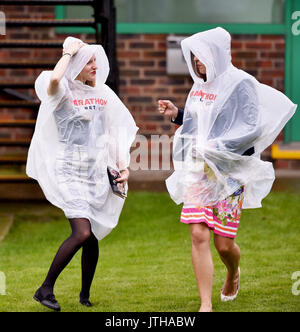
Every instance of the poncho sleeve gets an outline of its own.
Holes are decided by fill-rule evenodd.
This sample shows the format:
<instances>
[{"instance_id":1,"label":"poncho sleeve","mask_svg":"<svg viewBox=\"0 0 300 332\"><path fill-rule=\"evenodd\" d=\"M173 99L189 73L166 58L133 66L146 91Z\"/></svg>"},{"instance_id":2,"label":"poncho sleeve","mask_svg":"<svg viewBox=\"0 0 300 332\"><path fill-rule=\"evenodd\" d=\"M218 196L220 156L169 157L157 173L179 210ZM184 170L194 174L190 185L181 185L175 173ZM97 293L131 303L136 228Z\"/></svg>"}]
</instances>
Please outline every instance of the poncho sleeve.
<instances>
[{"instance_id":1,"label":"poncho sleeve","mask_svg":"<svg viewBox=\"0 0 300 332\"><path fill-rule=\"evenodd\" d=\"M214 124L208 137L208 142L216 144L217 149L235 153L242 155L244 152L253 147L256 140L260 135L262 130L261 129L259 113L259 104L256 90L253 84L250 80L243 80L238 84L224 104Z\"/></svg>"},{"instance_id":2,"label":"poncho sleeve","mask_svg":"<svg viewBox=\"0 0 300 332\"><path fill-rule=\"evenodd\" d=\"M55 160L51 156L55 156L56 142L58 143L57 128L52 114L64 97L66 92L67 81L64 77L61 81L57 93L53 95L48 95L47 91L50 81L52 71L43 71L38 77L35 82L35 90L37 95L41 102L36 122L35 130L31 142L28 153L26 168L27 175L35 179L46 179L46 176L39 175L48 167L51 168L52 164L49 160Z\"/></svg>"},{"instance_id":3,"label":"poncho sleeve","mask_svg":"<svg viewBox=\"0 0 300 332\"><path fill-rule=\"evenodd\" d=\"M48 103L51 108L56 107L60 102L65 95L66 93L66 89L67 81L65 77L63 77L59 84L57 92L53 95L49 95L47 91L48 87L49 87L52 71L43 71L38 77L35 82L35 91L37 95L41 102Z\"/></svg>"}]
</instances>

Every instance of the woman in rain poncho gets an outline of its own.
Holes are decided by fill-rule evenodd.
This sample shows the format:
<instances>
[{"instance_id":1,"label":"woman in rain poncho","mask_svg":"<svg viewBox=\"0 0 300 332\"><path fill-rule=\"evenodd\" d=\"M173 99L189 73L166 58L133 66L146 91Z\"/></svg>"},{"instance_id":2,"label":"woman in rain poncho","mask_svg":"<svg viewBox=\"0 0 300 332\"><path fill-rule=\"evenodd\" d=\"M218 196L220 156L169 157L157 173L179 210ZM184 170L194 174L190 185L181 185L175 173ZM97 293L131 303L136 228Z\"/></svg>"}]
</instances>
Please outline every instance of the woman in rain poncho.
<instances>
[{"instance_id":1,"label":"woman in rain poncho","mask_svg":"<svg viewBox=\"0 0 300 332\"><path fill-rule=\"evenodd\" d=\"M127 189L129 158L129 150L138 129L130 113L113 91L105 84L109 71L109 62L101 45L86 45L79 39L68 37L63 44L64 52L53 71L43 71L35 82L36 92L41 102L34 134L29 151L26 171L28 175L38 181L47 199L54 205L62 209L69 220L72 231L70 237L63 242L53 261L45 281L35 294L34 299L55 310L61 310L54 296L53 290L56 279L78 250L82 247L82 286L80 294L80 303L87 306L91 305L89 300L90 288L98 260L98 241L108 235L117 224L125 200L112 193L107 173L107 166L120 170L121 175L117 181Z\"/></svg>"},{"instance_id":2,"label":"woman in rain poncho","mask_svg":"<svg viewBox=\"0 0 300 332\"><path fill-rule=\"evenodd\" d=\"M212 311L211 297L213 276L213 263L209 245L211 229L214 234L214 243L219 254L227 269L227 276L221 292L221 301L233 301L238 294L240 274L239 264L240 258L240 249L234 240L238 229L242 208L254 208L261 207L261 201L270 191L275 177L273 167L271 163L260 160L260 153L271 144L295 111L296 107L287 97L275 89L259 83L256 79L245 72L234 67L231 62L231 39L229 33L221 27L196 34L183 40L181 44L184 56L194 83L187 99L184 111L179 109L169 100L159 100L159 112L173 117L172 121L180 125L174 136L173 153L174 173L165 181L171 197L177 204L184 203L182 210L180 221L190 225L192 244L192 259L201 301L200 311Z\"/></svg>"}]
</instances>

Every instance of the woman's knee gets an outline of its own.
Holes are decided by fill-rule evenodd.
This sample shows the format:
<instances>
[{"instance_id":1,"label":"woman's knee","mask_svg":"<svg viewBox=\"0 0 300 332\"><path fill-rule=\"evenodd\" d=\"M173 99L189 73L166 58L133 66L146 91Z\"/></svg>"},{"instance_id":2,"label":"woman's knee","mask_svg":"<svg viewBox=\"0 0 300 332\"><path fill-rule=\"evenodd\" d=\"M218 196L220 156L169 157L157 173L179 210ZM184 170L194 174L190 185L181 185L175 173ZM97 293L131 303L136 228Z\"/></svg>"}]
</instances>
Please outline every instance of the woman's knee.
<instances>
[{"instance_id":1,"label":"woman's knee","mask_svg":"<svg viewBox=\"0 0 300 332\"><path fill-rule=\"evenodd\" d=\"M192 241L192 245L198 247L203 245L204 243L205 245L209 244L210 238L210 231L207 225L205 224L192 224L190 228L191 239Z\"/></svg>"},{"instance_id":2,"label":"woman's knee","mask_svg":"<svg viewBox=\"0 0 300 332\"><path fill-rule=\"evenodd\" d=\"M233 249L235 244L233 239L223 237L215 236L214 240L215 246L220 256L224 257L228 256L231 253Z\"/></svg>"},{"instance_id":3,"label":"woman's knee","mask_svg":"<svg viewBox=\"0 0 300 332\"><path fill-rule=\"evenodd\" d=\"M86 242L91 236L91 231L88 229L84 229L86 230L82 230L79 235L80 239L82 243Z\"/></svg>"},{"instance_id":4,"label":"woman's knee","mask_svg":"<svg viewBox=\"0 0 300 332\"><path fill-rule=\"evenodd\" d=\"M70 220L72 228L72 237L76 239L76 241L80 244L82 244L91 238L92 234L89 220L81 218L80 219L78 218L79 219L74 219Z\"/></svg>"}]
</instances>

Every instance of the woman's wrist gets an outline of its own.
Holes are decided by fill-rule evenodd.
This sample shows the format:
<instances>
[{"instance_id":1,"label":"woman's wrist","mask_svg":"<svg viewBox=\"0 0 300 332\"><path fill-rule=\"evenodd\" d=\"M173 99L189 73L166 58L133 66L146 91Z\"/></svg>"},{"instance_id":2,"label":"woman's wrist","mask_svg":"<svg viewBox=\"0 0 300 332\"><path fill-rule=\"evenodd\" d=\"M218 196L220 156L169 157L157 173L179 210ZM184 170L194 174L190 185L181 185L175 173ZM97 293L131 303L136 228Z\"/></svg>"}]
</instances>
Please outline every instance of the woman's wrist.
<instances>
[{"instance_id":1,"label":"woman's wrist","mask_svg":"<svg viewBox=\"0 0 300 332\"><path fill-rule=\"evenodd\" d=\"M63 53L62 57L63 56L67 55L71 57L73 56L71 53L67 52L63 52Z\"/></svg>"},{"instance_id":2,"label":"woman's wrist","mask_svg":"<svg viewBox=\"0 0 300 332\"><path fill-rule=\"evenodd\" d=\"M172 113L173 113L172 116L172 121L175 121L176 117L177 119L178 113L178 109L176 106L175 108Z\"/></svg>"},{"instance_id":3,"label":"woman's wrist","mask_svg":"<svg viewBox=\"0 0 300 332\"><path fill-rule=\"evenodd\" d=\"M178 109L175 105L175 108L173 112L173 117L175 120L178 114Z\"/></svg>"}]
</instances>

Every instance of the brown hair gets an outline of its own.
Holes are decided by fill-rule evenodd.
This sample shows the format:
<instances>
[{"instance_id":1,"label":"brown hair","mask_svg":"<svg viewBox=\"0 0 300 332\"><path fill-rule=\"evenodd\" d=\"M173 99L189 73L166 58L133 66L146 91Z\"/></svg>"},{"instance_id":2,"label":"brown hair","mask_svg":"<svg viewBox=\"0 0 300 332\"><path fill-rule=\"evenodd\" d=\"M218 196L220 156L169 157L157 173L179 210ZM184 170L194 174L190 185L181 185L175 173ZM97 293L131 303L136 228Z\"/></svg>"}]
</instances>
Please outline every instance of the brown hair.
<instances>
[{"instance_id":1,"label":"brown hair","mask_svg":"<svg viewBox=\"0 0 300 332\"><path fill-rule=\"evenodd\" d=\"M190 53L191 57L191 61L192 67L196 75L201 78L205 81L207 80L207 78L206 74L202 74L199 72L198 71L196 67L196 65L194 59L194 55L191 51Z\"/></svg>"}]
</instances>

